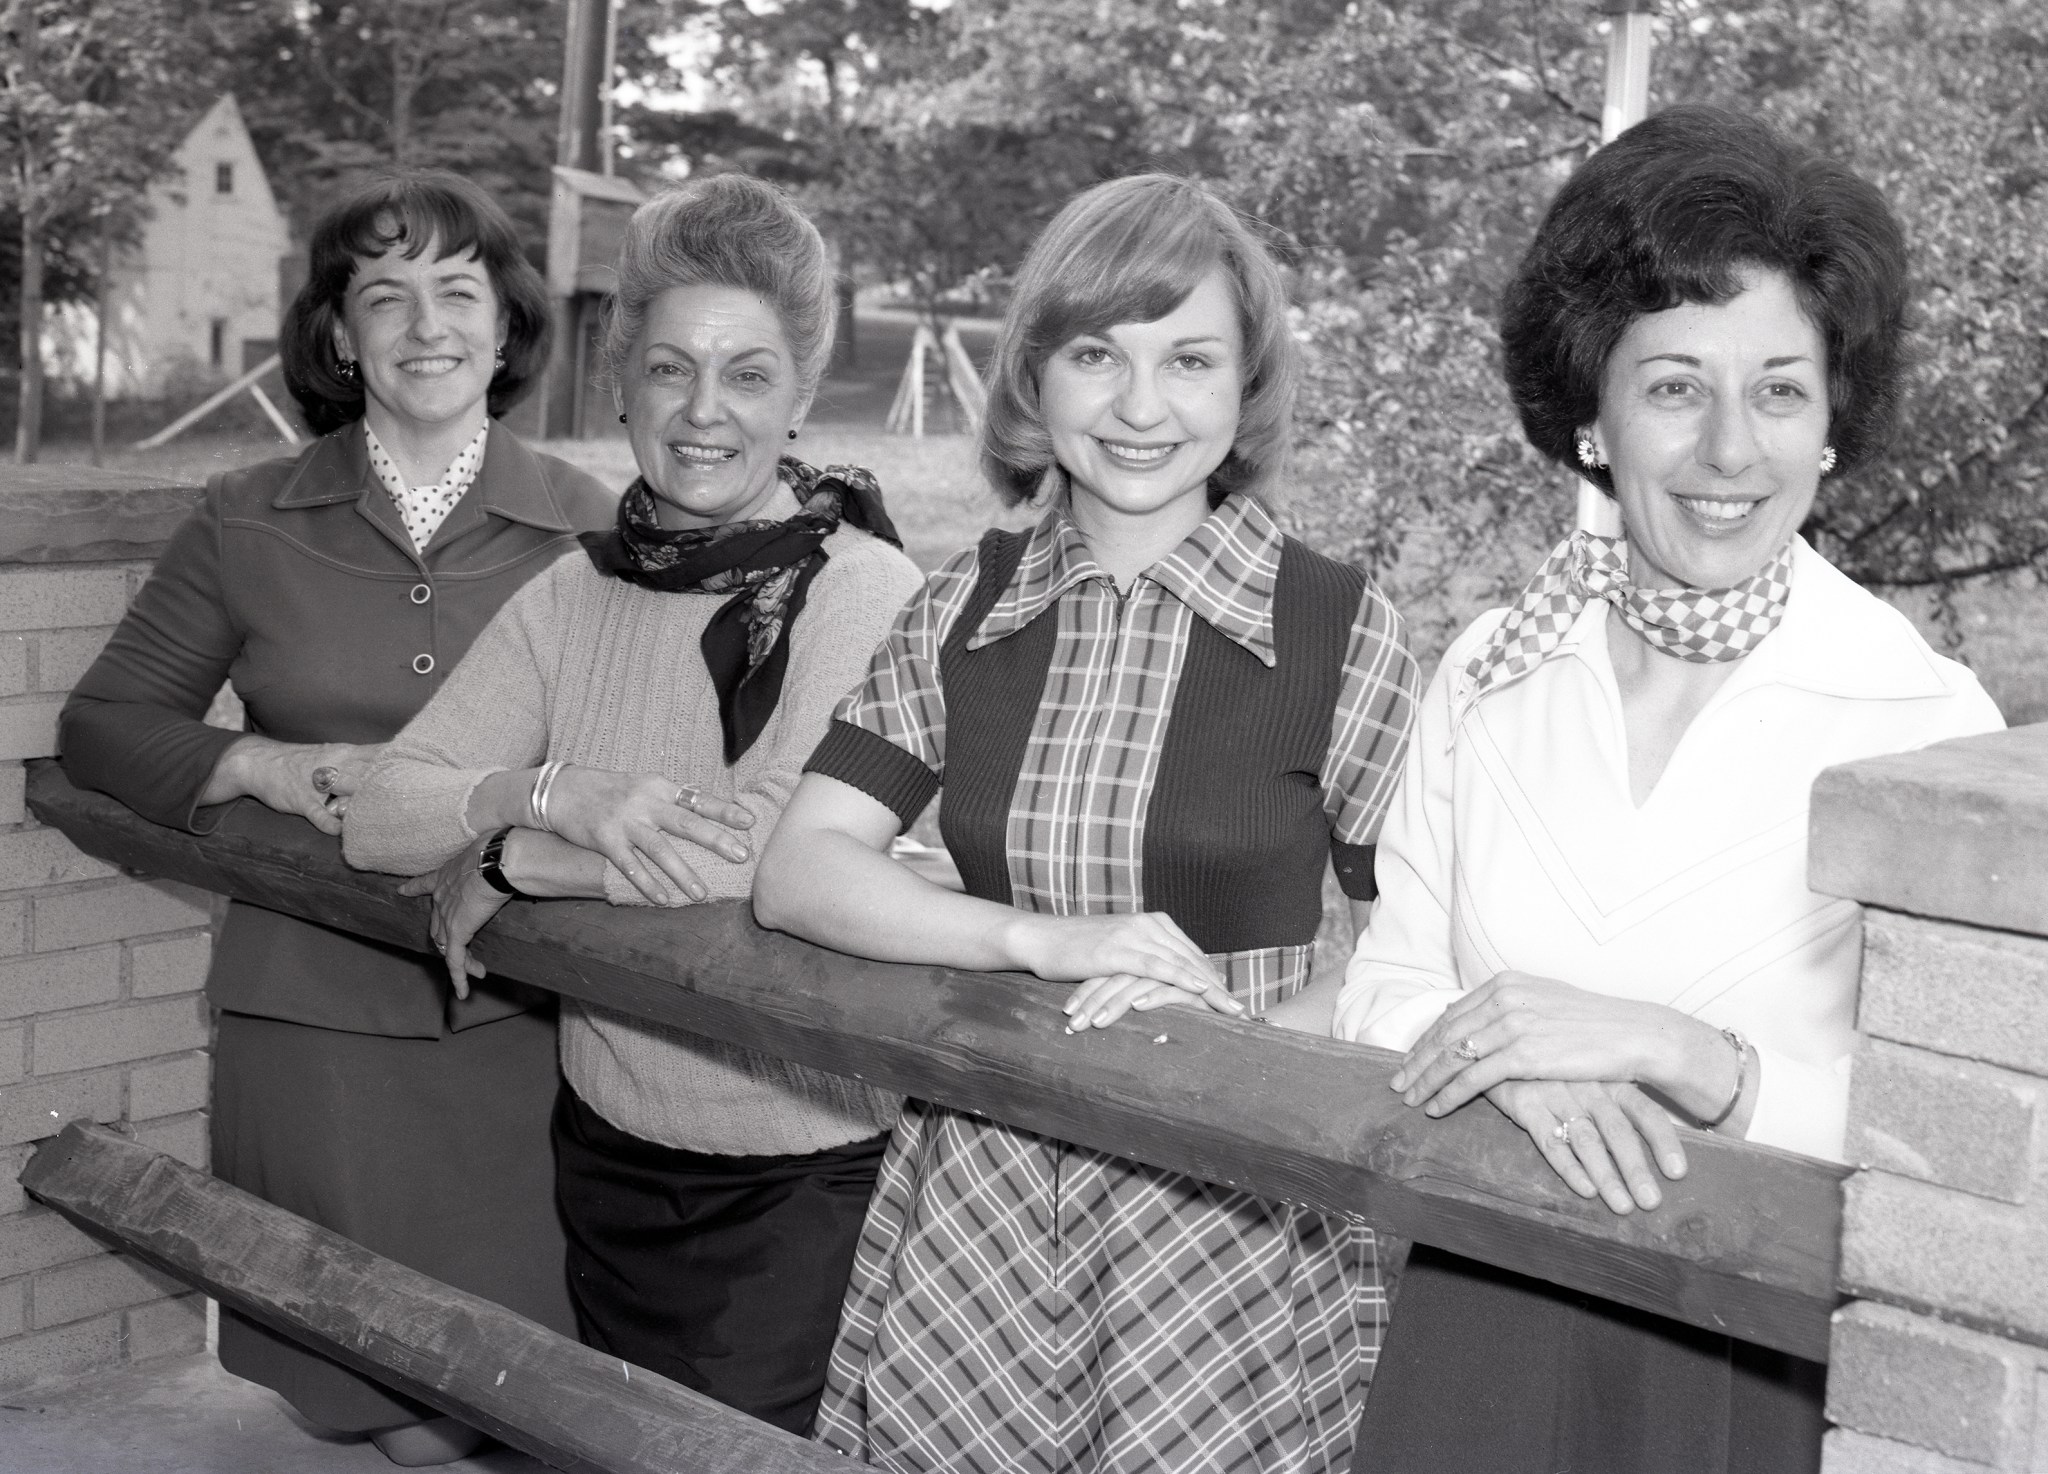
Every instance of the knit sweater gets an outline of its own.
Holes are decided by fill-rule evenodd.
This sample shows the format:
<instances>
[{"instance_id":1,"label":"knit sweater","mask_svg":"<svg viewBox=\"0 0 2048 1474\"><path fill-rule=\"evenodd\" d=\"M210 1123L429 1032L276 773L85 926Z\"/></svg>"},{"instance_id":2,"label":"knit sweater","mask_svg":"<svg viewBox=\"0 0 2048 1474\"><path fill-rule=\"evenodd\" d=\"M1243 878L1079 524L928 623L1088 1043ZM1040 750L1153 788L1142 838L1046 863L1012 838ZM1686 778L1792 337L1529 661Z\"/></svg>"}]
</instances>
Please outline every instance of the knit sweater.
<instances>
[{"instance_id":1,"label":"knit sweater","mask_svg":"<svg viewBox=\"0 0 2048 1474\"><path fill-rule=\"evenodd\" d=\"M900 551L844 525L823 543L828 557L792 630L790 658L780 701L764 733L730 769L725 765L716 696L699 647L705 625L730 595L656 593L598 573L580 550L562 558L508 601L440 691L391 744L351 803L344 834L347 859L363 868L415 875L437 867L476 838L465 813L473 787L491 772L531 767L546 759L623 772L651 772L745 806L756 818L748 837L752 856L760 855L837 700L858 681L897 610L921 583L916 568ZM723 1155L808 1154L873 1136L893 1125L899 1099L859 1083L574 1000L564 1000L560 1056L569 1085L608 1122L641 1138L676 1148ZM714 899L747 897L755 867L685 844L684 855ZM608 863L605 896L615 904L643 904L638 892Z\"/></svg>"}]
</instances>

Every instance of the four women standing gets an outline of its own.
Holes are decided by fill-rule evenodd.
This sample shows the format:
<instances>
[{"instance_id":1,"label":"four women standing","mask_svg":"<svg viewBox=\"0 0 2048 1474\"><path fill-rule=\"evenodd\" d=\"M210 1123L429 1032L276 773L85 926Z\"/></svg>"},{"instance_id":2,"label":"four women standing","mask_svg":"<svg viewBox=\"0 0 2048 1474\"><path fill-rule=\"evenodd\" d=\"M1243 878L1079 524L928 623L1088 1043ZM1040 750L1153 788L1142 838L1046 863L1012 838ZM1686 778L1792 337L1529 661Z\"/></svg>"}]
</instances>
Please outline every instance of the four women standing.
<instances>
[{"instance_id":1,"label":"four women standing","mask_svg":"<svg viewBox=\"0 0 2048 1474\"><path fill-rule=\"evenodd\" d=\"M1796 536L1822 477L1875 454L1899 393L1904 258L1896 227L1869 186L1756 124L1703 109L1673 109L1601 152L1561 194L1507 300L1509 379L1531 438L1619 500L1625 533L1561 545L1514 609L1486 616L1454 647L1422 705L1397 618L1369 580L1281 534L1263 500L1280 482L1298 370L1275 262L1243 222L1197 186L1157 175L1099 185L1040 238L995 350L982 460L1004 498L1049 509L1028 534L991 533L915 590L877 493L863 472L819 472L779 454L796 437L830 346L832 291L816 233L768 187L731 176L646 206L633 225L608 349L640 471L611 532L561 560L502 611L455 675L357 785L373 753L209 736L193 718L231 666L261 731L381 740L390 724L295 714L263 652L321 649L317 589L259 636L220 583L230 538L260 533L289 549L313 537L258 509L234 477L188 529L67 711L66 751L79 778L192 824L194 806L248 793L331 829L350 804L350 857L434 893L450 1034L522 1015L518 993L472 993L467 941L509 895L670 904L747 893L766 922L846 951L1077 983L1070 1032L1182 1005L1331 1028L1331 989L1305 987L1325 871L1332 866L1364 931L1335 1015L1339 1034L1411 1050L1396 1084L1433 1115L1485 1093L1527 1129L1552 1168L1620 1213L1659 1202L1655 1176L1685 1169L1673 1118L1829 1156L1837 1152L1855 985L1854 908L1804 889L1804 793L1826 765L1999 724L1966 674L1829 568ZM578 1324L587 1341L896 1471L1810 1468L1818 1437L1811 1368L1430 1252L1418 1251L1380 1387L1360 1423L1384 1311L1371 1230L577 1005L563 1028L564 1085L554 1117ZM293 387L360 384L371 408L353 469L363 490L321 498L301 463L268 513L348 503L401 549L444 553L482 514L461 518L489 427L464 392L505 341L502 270L470 217L379 195L330 241L334 348L354 377L300 354ZM251 1106L267 1069L304 1072L320 1043L290 1036L414 1018L418 1000L393 986L339 1005L316 972L277 964L312 944L276 917L244 953L223 936L223 1170L257 1177L273 1143ZM964 896L891 860L888 845L943 790L940 826L965 883ZM297 1158L302 1188L342 1170L334 1155ZM329 1408L332 1426L376 1426L361 1408Z\"/></svg>"}]
</instances>

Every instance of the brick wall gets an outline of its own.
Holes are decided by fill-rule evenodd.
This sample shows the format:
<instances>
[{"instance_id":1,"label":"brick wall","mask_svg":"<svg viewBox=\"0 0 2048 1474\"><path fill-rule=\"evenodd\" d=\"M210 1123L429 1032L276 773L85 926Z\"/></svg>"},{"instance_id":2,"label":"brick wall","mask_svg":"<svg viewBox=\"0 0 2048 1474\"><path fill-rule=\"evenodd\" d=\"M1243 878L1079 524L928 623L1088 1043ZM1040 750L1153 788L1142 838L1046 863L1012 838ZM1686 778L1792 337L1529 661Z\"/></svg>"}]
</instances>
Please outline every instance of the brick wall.
<instances>
[{"instance_id":1,"label":"brick wall","mask_svg":"<svg viewBox=\"0 0 2048 1474\"><path fill-rule=\"evenodd\" d=\"M2048 1474L2048 1008L2048 724L1836 770L1817 788L1813 828L1815 885L1869 902L1859 1023L1866 1035L1851 1089L1848 1157L1861 1168L1846 1184L1841 1286L1855 1300L1836 1315L1828 1389L1827 1474Z\"/></svg>"},{"instance_id":2,"label":"brick wall","mask_svg":"<svg viewBox=\"0 0 2048 1474\"><path fill-rule=\"evenodd\" d=\"M104 1248L57 1215L28 1201L14 1179L36 1142L76 1116L126 1124L138 1138L195 1165L206 1165L210 1022L200 991L209 956L210 897L189 887L125 875L80 853L58 833L38 826L23 806L24 762L55 753L55 717L66 692L97 653L194 493L112 473L68 468L7 467L0 474L0 1392L199 1348L205 1344L205 1301L182 1286Z\"/></svg>"}]
</instances>

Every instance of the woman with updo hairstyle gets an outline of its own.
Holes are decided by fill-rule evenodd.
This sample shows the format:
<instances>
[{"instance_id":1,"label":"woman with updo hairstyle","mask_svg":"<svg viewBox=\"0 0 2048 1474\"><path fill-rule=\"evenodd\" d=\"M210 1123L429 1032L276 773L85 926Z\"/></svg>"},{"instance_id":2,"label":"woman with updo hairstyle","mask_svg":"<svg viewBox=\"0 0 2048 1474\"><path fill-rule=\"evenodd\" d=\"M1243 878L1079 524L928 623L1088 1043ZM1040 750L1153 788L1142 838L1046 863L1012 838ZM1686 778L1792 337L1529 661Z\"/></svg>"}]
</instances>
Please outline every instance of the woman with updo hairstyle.
<instances>
[{"instance_id":1,"label":"woman with updo hairstyle","mask_svg":"<svg viewBox=\"0 0 2048 1474\"><path fill-rule=\"evenodd\" d=\"M299 454L216 475L63 712L60 741L67 773L160 823L201 833L250 821L246 800L336 834L375 751L429 700L508 596L612 515L615 497L585 472L529 449L496 418L519 400L548 354L546 293L502 210L475 184L441 171L397 171L352 189L313 226L307 280L287 310L280 341L285 380L317 438ZM570 1328L546 1128L554 1091L555 1011L550 997L497 984L454 999L437 960L237 901L216 938L206 991L216 1014L210 1157L216 1175L392 1259L562 1330ZM337 1433L366 1433L397 1464L444 1462L475 1447L482 1435L225 1308L218 1347L223 1367L281 1392L307 1420ZM248 730L224 731L201 720L225 681L242 700Z\"/></svg>"},{"instance_id":2,"label":"woman with updo hairstyle","mask_svg":"<svg viewBox=\"0 0 2048 1474\"><path fill-rule=\"evenodd\" d=\"M944 564L906 608L817 750L756 879L761 921L858 956L1032 975L1075 986L1064 1003L1073 1049L1129 1013L1181 1005L1240 1018L1248 1052L1265 1018L1327 1033L1334 988L1307 986L1325 878L1333 868L1359 919L1372 899L1372 847L1405 745L1418 680L1395 613L1362 570L1329 561L1281 532L1265 500L1281 488L1299 365L1279 266L1249 224L1193 182L1152 174L1102 184L1071 201L1032 247L995 348L981 462L1005 502L1042 494L1047 511L1029 532L994 532ZM983 1474L1046 1470L1317 1474L1347 1466L1384 1311L1374 1234L1357 1224L920 1101L896 1129L849 1287L818 1434L830 1446L888 1470ZM889 844L943 790L938 822L968 893L944 890L890 857Z\"/></svg>"},{"instance_id":3,"label":"woman with updo hairstyle","mask_svg":"<svg viewBox=\"0 0 2048 1474\"><path fill-rule=\"evenodd\" d=\"M774 186L728 174L692 181L639 207L626 232L604 355L639 470L610 530L557 562L509 603L440 693L386 750L355 800L345 838L352 863L416 877L404 890L434 896L434 932L458 995L481 970L466 954L470 938L509 898L587 897L668 907L747 896L756 858L839 700L918 581L865 470L811 467L789 455L830 356L836 299L822 239ZM564 1001L554 1145L576 1323L585 1342L797 1433L810 1427L852 1254L898 1099L861 1084L577 1001Z\"/></svg>"},{"instance_id":4,"label":"woman with updo hairstyle","mask_svg":"<svg viewBox=\"0 0 2048 1474\"><path fill-rule=\"evenodd\" d=\"M1826 481L1880 457L1902 396L1909 259L1898 223L1870 183L1752 118L1686 106L1651 117L1596 153L1557 195L1504 298L1504 373L1531 443L1614 499L1620 535L1577 532L1557 547L1513 607L1485 613L1454 642L1432 682L1377 860L1382 899L1358 942L1337 1010L1338 1035L1406 1052L1392 1083L1410 1105L1439 1117L1483 1095L1527 1132L1539 1155L1528 1164L1617 1213L1657 1211L1693 1128L1838 1161L1843 1149L1860 957L1860 908L1807 886L1808 792L1823 767L2000 727L2000 715L1968 670L1934 653L1903 616L1838 573L1798 534ZM1797 1358L1420 1246L1409 1262L1361 1438L1374 1474L1466 1469L1512 1474L1615 1470L1810 1474L1820 1462L1822 1368Z\"/></svg>"}]
</instances>

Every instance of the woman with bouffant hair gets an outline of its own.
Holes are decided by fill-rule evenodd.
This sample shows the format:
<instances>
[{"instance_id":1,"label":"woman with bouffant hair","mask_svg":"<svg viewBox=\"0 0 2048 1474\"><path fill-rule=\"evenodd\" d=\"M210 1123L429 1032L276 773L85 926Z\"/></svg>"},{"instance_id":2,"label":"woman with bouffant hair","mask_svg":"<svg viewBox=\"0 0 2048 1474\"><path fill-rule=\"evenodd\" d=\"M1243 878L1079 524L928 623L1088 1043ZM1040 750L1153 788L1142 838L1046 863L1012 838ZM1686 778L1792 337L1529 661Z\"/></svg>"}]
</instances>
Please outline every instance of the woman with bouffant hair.
<instances>
[{"instance_id":1,"label":"woman with bouffant hair","mask_svg":"<svg viewBox=\"0 0 2048 1474\"><path fill-rule=\"evenodd\" d=\"M756 876L755 907L763 922L855 955L1033 975L1077 986L1064 1003L1074 1049L1128 1013L1180 1005L1328 1030L1329 990L1304 991L1331 865L1361 914L1372 895L1371 847L1404 750L1416 679L1396 615L1367 577L1282 535L1263 500L1277 488L1298 372L1279 267L1245 221L1193 182L1154 175L1107 182L1072 201L1033 247L996 348L982 465L1005 501L1042 491L1050 507L1029 533L994 532L944 565L908 605L817 751ZM894 1135L854 1267L818 1427L828 1445L889 1469L970 1474L1049 1469L1321 1474L1348 1462L1383 1313L1374 1234L1363 1226L925 1103L912 1103ZM968 894L929 884L887 851L944 785L940 825Z\"/></svg>"},{"instance_id":2,"label":"woman with bouffant hair","mask_svg":"<svg viewBox=\"0 0 2048 1474\"><path fill-rule=\"evenodd\" d=\"M478 187L445 172L406 170L366 182L314 225L309 280L289 308L281 348L287 381L319 438L299 454L216 476L62 715L63 761L74 780L114 795L157 822L206 833L222 821L221 805L246 798L335 834L375 753L429 700L506 598L610 516L615 498L586 473L530 450L491 417L517 400L547 350L544 296L504 214ZM230 906L215 947L207 993L217 1012L211 1155L216 1174L390 1258L563 1330L571 1328L546 1129L555 1080L553 1003L520 987L491 985L454 999L435 959L239 903ZM395 1463L422 1464L463 1455L482 1436L231 1311L223 1311L219 1352L225 1368L278 1390L313 1424L372 1436ZM224 680L232 682L247 711L247 732L220 731L201 720Z\"/></svg>"},{"instance_id":3,"label":"woman with bouffant hair","mask_svg":"<svg viewBox=\"0 0 2048 1474\"><path fill-rule=\"evenodd\" d=\"M1969 671L1933 652L1905 617L1833 569L1799 533L1832 478L1881 452L1902 390L1910 260L1899 224L1874 184L1753 117L1692 105L1657 113L1598 151L1557 194L1503 299L1504 372L1531 444L1614 498L1620 535L1572 534L1553 551L1512 606L1483 613L1453 644L1428 692L1378 859L1383 896L1358 944L1336 1014L1339 1035L1407 1054L1392 1083L1417 1110L1439 1118L1483 1096L1531 1138L1527 1169L1622 1214L1663 1208L1662 1182L1686 1173L1689 1127L1817 1157L1842 1158L1853 1053L1862 919L1855 904L1808 887L1809 794L1824 767L2001 726L1999 714ZM1374 1473L1624 1471L1646 1474L1809 1474L1821 1464L1823 1366L1421 1245L1410 1260L1362 1435Z\"/></svg>"},{"instance_id":4,"label":"woman with bouffant hair","mask_svg":"<svg viewBox=\"0 0 2048 1474\"><path fill-rule=\"evenodd\" d=\"M734 174L697 177L640 205L623 240L603 356L640 473L621 499L615 524L513 598L442 693L392 743L360 793L346 839L352 862L415 876L407 891L435 895L434 929L457 992L469 986L468 940L513 894L676 906L747 895L755 859L829 718L918 580L866 470L810 466L792 454L829 358L837 299L818 231L774 185ZM879 1089L580 1001L564 1004L554 1156L577 1326L586 1343L793 1432L809 1430L853 1250L899 1099Z\"/></svg>"}]
</instances>

